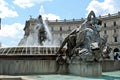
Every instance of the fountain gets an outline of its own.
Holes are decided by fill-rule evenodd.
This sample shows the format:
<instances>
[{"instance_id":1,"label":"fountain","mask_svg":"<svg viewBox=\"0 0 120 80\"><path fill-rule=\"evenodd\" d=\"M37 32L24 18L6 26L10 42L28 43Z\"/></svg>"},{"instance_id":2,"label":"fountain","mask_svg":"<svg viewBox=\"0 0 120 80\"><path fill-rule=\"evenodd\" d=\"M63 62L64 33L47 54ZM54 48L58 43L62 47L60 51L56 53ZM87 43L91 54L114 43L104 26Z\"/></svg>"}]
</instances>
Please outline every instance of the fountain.
<instances>
[{"instance_id":1,"label":"fountain","mask_svg":"<svg viewBox=\"0 0 120 80\"><path fill-rule=\"evenodd\" d=\"M59 47L55 46L48 46L51 45L52 40L50 32L48 28L45 24L46 23L42 20L42 16L40 14L39 17L36 19L35 19L31 17L30 16L30 20L26 21L24 29L25 33L23 38L20 41L18 45L19 46L14 47L10 47L0 48L0 74L31 74L44 73L42 74L49 73L56 73L56 67L57 69L56 62L56 53Z\"/></svg>"},{"instance_id":2,"label":"fountain","mask_svg":"<svg viewBox=\"0 0 120 80\"><path fill-rule=\"evenodd\" d=\"M40 14L39 17L36 19L35 19L31 17L30 20L26 21L25 28L24 29L25 33L23 39L22 38L18 45L19 46L38 46L45 45L43 44L47 41L48 42L49 41L50 43L51 39L51 35L49 30L47 26L46 28L46 26L43 20L42 21L42 17Z\"/></svg>"},{"instance_id":3,"label":"fountain","mask_svg":"<svg viewBox=\"0 0 120 80\"><path fill-rule=\"evenodd\" d=\"M41 15L36 19L30 17L30 20L26 21L25 27L24 29L25 33L23 38L20 41L17 47L1 47L0 50L0 74L5 75L14 75L19 74L17 75L26 74L48 74L55 73L53 74L60 73L64 74L67 73L71 73L76 75L85 76L101 76L103 70L107 69L106 68L107 63L106 62L101 64L101 61L103 57L107 57L110 52L110 50L109 46L106 45L106 38L101 38L99 34L102 21L96 17L94 12L92 11L91 11L88 16L87 18L82 25L71 32L64 40L61 46L60 47L54 46L49 46L45 44L51 44L52 39L48 28L43 20ZM64 48L65 44L67 44L67 48ZM110 65L112 64L107 64Z\"/></svg>"},{"instance_id":4,"label":"fountain","mask_svg":"<svg viewBox=\"0 0 120 80\"><path fill-rule=\"evenodd\" d=\"M69 71L68 69L69 73L70 73L82 76L100 76L102 73L102 67L100 61L101 61L103 57L101 56L105 55L108 56L109 52L108 52L104 54L103 55L103 51L106 51L111 49L108 47L107 46L106 50L103 49L105 49L107 40L105 38L101 38L99 33L100 31L100 27L102 23L102 21L96 17L94 12L92 11L91 11L88 16L86 20L79 28L72 31L65 39L59 49L57 53L58 55L58 61L60 57L62 58L63 56L61 55L66 55L66 59L68 64L69 64ZM67 49L64 53L63 51L64 54L61 54L62 50L62 49L66 43L67 45ZM59 61L58 62L59 64Z\"/></svg>"}]
</instances>

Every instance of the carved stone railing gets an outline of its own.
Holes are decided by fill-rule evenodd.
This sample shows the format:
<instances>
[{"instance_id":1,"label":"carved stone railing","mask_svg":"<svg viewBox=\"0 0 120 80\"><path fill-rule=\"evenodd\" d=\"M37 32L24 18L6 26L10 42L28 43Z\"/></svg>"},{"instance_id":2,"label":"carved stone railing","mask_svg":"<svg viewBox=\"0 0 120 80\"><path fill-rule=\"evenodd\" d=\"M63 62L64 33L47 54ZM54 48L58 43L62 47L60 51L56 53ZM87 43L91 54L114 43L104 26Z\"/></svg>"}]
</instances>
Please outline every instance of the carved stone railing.
<instances>
[{"instance_id":1,"label":"carved stone railing","mask_svg":"<svg viewBox=\"0 0 120 80\"><path fill-rule=\"evenodd\" d=\"M59 47L53 47L49 46L51 47L45 47L37 46L35 47L12 47L0 48L0 55L55 55L55 54Z\"/></svg>"}]
</instances>

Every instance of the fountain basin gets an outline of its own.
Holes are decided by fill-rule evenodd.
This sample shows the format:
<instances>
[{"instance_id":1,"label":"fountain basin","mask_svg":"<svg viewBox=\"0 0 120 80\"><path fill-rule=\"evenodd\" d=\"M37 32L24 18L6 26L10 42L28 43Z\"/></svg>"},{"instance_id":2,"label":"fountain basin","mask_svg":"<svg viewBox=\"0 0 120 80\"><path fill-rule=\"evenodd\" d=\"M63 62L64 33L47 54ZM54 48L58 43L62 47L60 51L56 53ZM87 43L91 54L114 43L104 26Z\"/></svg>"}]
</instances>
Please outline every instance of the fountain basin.
<instances>
[{"instance_id":1,"label":"fountain basin","mask_svg":"<svg viewBox=\"0 0 120 80\"><path fill-rule=\"evenodd\" d=\"M58 47L43 47L39 46L41 47L13 47L1 48L0 51L0 74L3 75L9 75L13 74L11 75L22 74L52 74L50 73L54 74L58 72L56 71L58 66L57 67L56 58L56 54L55 54L58 49Z\"/></svg>"},{"instance_id":2,"label":"fountain basin","mask_svg":"<svg viewBox=\"0 0 120 80\"><path fill-rule=\"evenodd\" d=\"M69 64L69 73L82 76L101 76L102 74L102 67L100 63L94 62L88 62L84 61L86 62L73 62Z\"/></svg>"},{"instance_id":3,"label":"fountain basin","mask_svg":"<svg viewBox=\"0 0 120 80\"><path fill-rule=\"evenodd\" d=\"M71 63L70 62L68 66L64 65L61 65L60 69L58 71L58 64L56 62L56 54L55 54L59 47L40 47L42 46L34 47L24 47L20 46L22 47L12 47L0 48L0 75L12 75L33 74L53 74L60 73L64 74L67 73L71 73L76 75L87 76L92 75L94 74L95 76L101 74L101 72L108 71L111 71L120 70L120 61L107 60L103 61L100 63L85 63L79 62ZM94 71L95 72L91 73L94 69ZM89 75L88 73L89 70ZM86 75L85 73L86 71ZM112 66L114 67L111 67ZM101 70L102 68L102 71Z\"/></svg>"}]
</instances>

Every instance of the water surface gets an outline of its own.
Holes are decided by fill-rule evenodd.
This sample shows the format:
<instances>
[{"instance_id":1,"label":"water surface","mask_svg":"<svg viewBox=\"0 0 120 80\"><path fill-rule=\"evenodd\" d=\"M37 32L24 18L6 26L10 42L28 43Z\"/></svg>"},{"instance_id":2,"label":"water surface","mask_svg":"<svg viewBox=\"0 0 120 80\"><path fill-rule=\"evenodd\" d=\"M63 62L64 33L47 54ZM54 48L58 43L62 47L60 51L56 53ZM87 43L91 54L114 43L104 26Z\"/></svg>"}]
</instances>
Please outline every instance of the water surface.
<instances>
[{"instance_id":1,"label":"water surface","mask_svg":"<svg viewBox=\"0 0 120 80\"><path fill-rule=\"evenodd\" d=\"M71 74L65 75L56 74L46 75L33 75L29 77L37 78L37 80L120 80L120 71L114 71L112 72L104 72L103 71L102 76L96 77L86 77L76 76Z\"/></svg>"}]
</instances>

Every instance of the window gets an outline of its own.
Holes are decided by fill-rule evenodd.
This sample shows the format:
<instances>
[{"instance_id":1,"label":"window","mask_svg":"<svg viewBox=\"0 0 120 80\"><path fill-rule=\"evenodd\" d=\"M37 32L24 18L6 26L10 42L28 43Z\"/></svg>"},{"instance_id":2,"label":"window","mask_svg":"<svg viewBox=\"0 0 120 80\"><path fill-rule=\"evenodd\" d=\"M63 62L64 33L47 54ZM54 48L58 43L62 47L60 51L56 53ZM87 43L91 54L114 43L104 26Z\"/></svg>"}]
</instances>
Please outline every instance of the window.
<instances>
[{"instance_id":1,"label":"window","mask_svg":"<svg viewBox=\"0 0 120 80\"><path fill-rule=\"evenodd\" d=\"M116 29L114 29L114 33L116 33Z\"/></svg>"},{"instance_id":2,"label":"window","mask_svg":"<svg viewBox=\"0 0 120 80\"><path fill-rule=\"evenodd\" d=\"M106 23L104 23L104 27L106 27Z\"/></svg>"},{"instance_id":3,"label":"window","mask_svg":"<svg viewBox=\"0 0 120 80\"><path fill-rule=\"evenodd\" d=\"M31 22L31 26L34 26L36 24L32 23Z\"/></svg>"},{"instance_id":4,"label":"window","mask_svg":"<svg viewBox=\"0 0 120 80\"><path fill-rule=\"evenodd\" d=\"M59 42L60 40L60 45L61 45L63 41L62 34L63 33L60 33Z\"/></svg>"},{"instance_id":5,"label":"window","mask_svg":"<svg viewBox=\"0 0 120 80\"><path fill-rule=\"evenodd\" d=\"M71 31L71 27L69 25L68 30L69 31Z\"/></svg>"},{"instance_id":6,"label":"window","mask_svg":"<svg viewBox=\"0 0 120 80\"><path fill-rule=\"evenodd\" d=\"M60 33L60 37L62 37L62 33Z\"/></svg>"},{"instance_id":7,"label":"window","mask_svg":"<svg viewBox=\"0 0 120 80\"><path fill-rule=\"evenodd\" d=\"M107 32L108 31L104 30L104 34L107 34Z\"/></svg>"},{"instance_id":8,"label":"window","mask_svg":"<svg viewBox=\"0 0 120 80\"><path fill-rule=\"evenodd\" d=\"M62 43L62 39L60 39L59 43L60 41L60 46Z\"/></svg>"},{"instance_id":9,"label":"window","mask_svg":"<svg viewBox=\"0 0 120 80\"><path fill-rule=\"evenodd\" d=\"M62 27L60 27L60 31L62 31Z\"/></svg>"},{"instance_id":10,"label":"window","mask_svg":"<svg viewBox=\"0 0 120 80\"><path fill-rule=\"evenodd\" d=\"M116 48L113 50L114 54L114 58L115 60L119 60L119 50L120 49Z\"/></svg>"},{"instance_id":11,"label":"window","mask_svg":"<svg viewBox=\"0 0 120 80\"><path fill-rule=\"evenodd\" d=\"M51 31L54 31L54 27L51 27Z\"/></svg>"},{"instance_id":12,"label":"window","mask_svg":"<svg viewBox=\"0 0 120 80\"><path fill-rule=\"evenodd\" d=\"M117 42L117 37L114 37L114 42Z\"/></svg>"},{"instance_id":13,"label":"window","mask_svg":"<svg viewBox=\"0 0 120 80\"><path fill-rule=\"evenodd\" d=\"M116 22L114 20L113 25L116 26Z\"/></svg>"},{"instance_id":14,"label":"window","mask_svg":"<svg viewBox=\"0 0 120 80\"><path fill-rule=\"evenodd\" d=\"M79 28L79 26L76 27Z\"/></svg>"}]
</instances>

